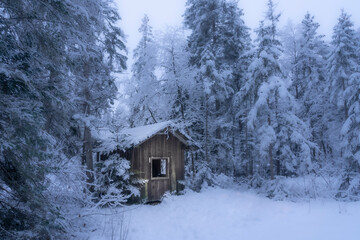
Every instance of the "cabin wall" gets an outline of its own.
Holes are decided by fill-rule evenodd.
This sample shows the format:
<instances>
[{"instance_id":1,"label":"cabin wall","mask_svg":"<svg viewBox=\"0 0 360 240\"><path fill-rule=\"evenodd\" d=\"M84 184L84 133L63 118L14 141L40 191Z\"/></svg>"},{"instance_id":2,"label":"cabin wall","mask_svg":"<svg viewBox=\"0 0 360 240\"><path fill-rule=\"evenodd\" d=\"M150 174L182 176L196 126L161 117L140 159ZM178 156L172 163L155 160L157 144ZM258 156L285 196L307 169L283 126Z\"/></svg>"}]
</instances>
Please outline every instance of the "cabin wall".
<instances>
[{"instance_id":1,"label":"cabin wall","mask_svg":"<svg viewBox=\"0 0 360 240\"><path fill-rule=\"evenodd\" d=\"M184 180L184 145L175 137L170 134L169 135L163 134L159 134L154 136L140 145L134 148L132 153L131 168L134 174L139 178L148 180L147 184L141 189L142 197L150 201L160 200L163 195L166 191L177 191L181 190L177 180ZM169 179L151 179L151 165L149 159L151 157L169 157L170 161L168 166L169 170Z\"/></svg>"}]
</instances>

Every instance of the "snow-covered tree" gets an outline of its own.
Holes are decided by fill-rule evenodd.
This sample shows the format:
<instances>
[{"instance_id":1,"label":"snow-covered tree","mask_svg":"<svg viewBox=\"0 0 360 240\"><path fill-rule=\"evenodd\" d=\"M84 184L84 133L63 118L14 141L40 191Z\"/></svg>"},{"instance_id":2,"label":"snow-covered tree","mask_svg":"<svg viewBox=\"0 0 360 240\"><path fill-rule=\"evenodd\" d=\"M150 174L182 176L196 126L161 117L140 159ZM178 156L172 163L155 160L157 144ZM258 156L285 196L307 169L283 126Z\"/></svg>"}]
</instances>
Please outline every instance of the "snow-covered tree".
<instances>
[{"instance_id":1,"label":"snow-covered tree","mask_svg":"<svg viewBox=\"0 0 360 240\"><path fill-rule=\"evenodd\" d=\"M280 36L283 47L283 53L280 59L280 61L282 68L283 74L287 77L291 79L292 83L290 90L293 96L294 95L296 99L298 99L297 88L298 82L302 81L296 78L298 77L296 66L299 60L298 58L300 46L301 30L301 26L293 23L294 22L289 21L280 32Z\"/></svg>"},{"instance_id":2,"label":"snow-covered tree","mask_svg":"<svg viewBox=\"0 0 360 240\"><path fill-rule=\"evenodd\" d=\"M254 40L257 44L257 48L252 55L252 61L249 67L249 72L245 82L241 89L240 96L245 107L242 116L245 134L245 140L246 148L244 149L247 162L247 171L250 175L254 175L254 158L256 158L253 147L255 146L255 132L249 129L249 112L254 105L258 98L258 92L262 83L275 72L279 73L280 67L278 62L281 51L279 39L275 39L276 32L273 33L274 36L270 36L271 25L275 25L281 15L273 16L273 3L269 1L269 11L271 11L271 17L267 12L266 19L275 23L269 23L270 27L265 28L264 21L260 21L260 27L256 31L258 37Z\"/></svg>"},{"instance_id":3,"label":"snow-covered tree","mask_svg":"<svg viewBox=\"0 0 360 240\"><path fill-rule=\"evenodd\" d=\"M250 66L251 76L245 86L245 90L251 91L254 96L254 104L249 113L247 126L255 132L256 144L256 158L260 160L257 164L261 164L269 170L269 174L272 180L275 174L275 165L276 167L276 174L284 174L288 175L301 173L305 173L311 166L309 132L305 124L295 114L297 104L294 98L288 91L288 86L283 77L279 63L280 54L282 53L282 46L278 38L277 25L280 15L275 13L275 7L272 1L269 0L265 20L261 22L260 27L256 30L257 36L257 48L254 60Z\"/></svg>"},{"instance_id":4,"label":"snow-covered tree","mask_svg":"<svg viewBox=\"0 0 360 240\"><path fill-rule=\"evenodd\" d=\"M285 70L289 70L287 74L292 81L290 89L297 99L299 106L297 110L297 114L302 120L308 124L312 134L312 141L318 145L318 148L313 148L312 156L314 160L324 160L331 150L330 144L328 140L328 129L327 122L332 108L329 104L328 94L326 92L328 84L325 68L326 64L325 57L327 53L327 46L323 40L323 36L318 34L317 31L319 24L314 21L314 17L307 13L301 23L298 27L287 27L283 31L283 40L285 49L283 58Z\"/></svg>"},{"instance_id":5,"label":"snow-covered tree","mask_svg":"<svg viewBox=\"0 0 360 240\"><path fill-rule=\"evenodd\" d=\"M91 113L94 117L108 107L116 92L116 88L113 89L111 73L117 66L120 71L125 66L124 47L121 30L114 25L119 18L110 1L95 0L91 1L27 1L17 0L0 2L1 54L0 121L1 140L0 155L0 192L1 197L0 232L7 237L20 238L28 238L22 234L29 230L34 232L34 238L49 238L64 233L71 220L63 218L62 213L67 211L67 203L79 204L84 199L80 161L80 156L82 140L79 128L85 126L77 124L73 116L83 115L79 119L86 120L84 116L89 108L83 106L91 106ZM58 187L54 179L62 181L62 187ZM82 191L73 192L75 186ZM83 68L87 62L89 68Z\"/></svg>"},{"instance_id":6,"label":"snow-covered tree","mask_svg":"<svg viewBox=\"0 0 360 240\"><path fill-rule=\"evenodd\" d=\"M317 31L319 24L314 21L314 17L307 13L302 22L301 29L300 46L298 54L298 60L295 66L296 79L302 79L295 83L296 92L301 105L299 115L304 121L308 123L312 134L312 141L318 145L320 152L313 148L313 158L318 161L320 156L323 160L329 154L330 150L327 121L329 116L330 108L328 94L326 94L326 90L329 85L325 71L326 62L325 61L325 56L328 52L328 48L323 39L323 36L318 34ZM316 152L322 153L318 156L317 156Z\"/></svg>"},{"instance_id":7,"label":"snow-covered tree","mask_svg":"<svg viewBox=\"0 0 360 240\"><path fill-rule=\"evenodd\" d=\"M240 59L248 48L250 40L247 28L241 18L242 12L238 7L236 1L230 1L214 0L210 1L196 0L189 0L187 3L187 9L185 13L185 24L192 32L188 39L191 56L189 63L197 69L195 80L197 86L198 94L197 92L199 106L198 119L193 130L200 136L199 140L203 147L204 159L211 165L212 169L219 172L232 170L234 165L232 148L235 148L233 141L235 137L233 133L236 113L232 104L235 88L239 86L239 79L246 67L245 65L241 65Z\"/></svg>"},{"instance_id":8,"label":"snow-covered tree","mask_svg":"<svg viewBox=\"0 0 360 240\"><path fill-rule=\"evenodd\" d=\"M344 123L341 130L342 137L343 139L342 146L344 149L344 157L346 158L348 167L353 170L359 172L360 162L360 141L359 137L360 131L360 69L356 70L358 71L352 74L349 80L349 86L346 90L347 100L349 107L348 113L348 117Z\"/></svg>"},{"instance_id":9,"label":"snow-covered tree","mask_svg":"<svg viewBox=\"0 0 360 240\"><path fill-rule=\"evenodd\" d=\"M360 195L358 175L359 169L359 121L359 68L360 60L358 52L359 46L359 41L353 28L353 24L349 15L342 11L337 23L334 28L332 39L332 50L328 58L327 69L329 73L329 79L331 84L329 88L330 100L334 105L335 109L331 123L336 127L335 132L336 141L334 141L334 150L340 153L336 156L342 161L340 166L343 166L344 173L337 197L351 199L353 195Z\"/></svg>"},{"instance_id":10,"label":"snow-covered tree","mask_svg":"<svg viewBox=\"0 0 360 240\"><path fill-rule=\"evenodd\" d=\"M176 122L180 121L183 122L190 122L193 115L192 111L188 111L192 102L189 98L193 97L192 91L193 69L188 63L190 55L187 49L187 41L185 35L184 29L179 28L168 28L162 35L160 39L159 50L159 68L161 72L160 82L161 82L162 93L164 96L165 104L164 108L167 108L167 116L163 116L167 119L170 119Z\"/></svg>"},{"instance_id":11,"label":"snow-covered tree","mask_svg":"<svg viewBox=\"0 0 360 240\"><path fill-rule=\"evenodd\" d=\"M244 136L243 120L242 117L245 109L245 105L239 97L239 92L245 81L247 75L248 67L250 63L251 55L249 52L252 46L249 30L242 18L244 12L238 6L238 1L226 1L222 3L222 10L223 14L221 18L220 27L222 46L223 51L222 68L227 72L225 81L228 83L231 91L228 94L228 98L222 102L222 119L221 137L224 142L220 144L228 147L223 147L223 151L219 156L228 160L224 161L224 168L228 174L238 173L242 167L242 161L244 157L244 147L246 144Z\"/></svg>"},{"instance_id":12,"label":"snow-covered tree","mask_svg":"<svg viewBox=\"0 0 360 240\"><path fill-rule=\"evenodd\" d=\"M96 202L96 206L103 207L118 207L128 202L130 198L134 199L139 197L140 193L139 189L135 187L137 182L132 176L130 170L130 161L121 157L119 153L116 153L109 156L109 158L104 161L100 161L96 163L96 172L94 196Z\"/></svg>"},{"instance_id":13,"label":"snow-covered tree","mask_svg":"<svg viewBox=\"0 0 360 240\"><path fill-rule=\"evenodd\" d=\"M160 84L155 74L157 62L157 48L152 31L152 28L149 24L149 19L147 15L142 18L142 23L138 31L141 33L141 38L137 46L134 51L134 63L132 67L132 73L131 84L133 89L133 93L129 99L131 102L129 103L132 112L130 118L130 127L146 124L155 123L161 119L157 119L157 112L159 109L158 104L162 102L159 101L159 97Z\"/></svg>"},{"instance_id":14,"label":"snow-covered tree","mask_svg":"<svg viewBox=\"0 0 360 240\"><path fill-rule=\"evenodd\" d=\"M200 99L199 103L201 104L196 126L197 126L201 129L195 129L193 130L200 132L203 139L197 139L202 142L205 161L209 163L210 159L210 149L216 150L212 138L213 134L209 130L216 130L218 137L220 129L209 125L214 123L213 119L210 119L210 115L214 118L214 106L217 111L220 106L220 101L211 95L214 93L213 89L220 90L218 94L224 92L217 88L224 87L223 83L223 79L220 74L218 65L219 63L216 58L217 54L220 49L217 41L219 36L219 24L221 13L220 0L203 1L205 0L190 0L186 2L187 8L185 14L185 24L192 32L188 39L189 43L189 48L191 55L189 63L199 69L195 80L199 91L197 95Z\"/></svg>"},{"instance_id":15,"label":"snow-covered tree","mask_svg":"<svg viewBox=\"0 0 360 240\"><path fill-rule=\"evenodd\" d=\"M359 46L359 40L353 28L353 23L350 19L349 15L342 11L337 24L335 25L332 40L333 49L330 54L328 62L329 78L330 76L331 84L330 89L331 99L336 105L341 114L338 120L342 127L341 131L342 139L341 148L342 146L343 155L346 160L346 167L351 171L359 171L360 150L359 133L359 84L360 70L359 66L360 62L360 57L358 52Z\"/></svg>"},{"instance_id":16,"label":"snow-covered tree","mask_svg":"<svg viewBox=\"0 0 360 240\"><path fill-rule=\"evenodd\" d=\"M329 76L331 83L330 93L331 95L331 99L338 107L343 113L343 121L348 118L349 105L348 101L348 97L346 94L346 90L349 86L350 76L357 70L358 61L356 53L357 49L356 47L358 44L352 22L349 15L342 11L337 23L334 28L334 32L332 38L332 42L331 42L333 49L330 54L328 60L328 66Z\"/></svg>"}]
</instances>

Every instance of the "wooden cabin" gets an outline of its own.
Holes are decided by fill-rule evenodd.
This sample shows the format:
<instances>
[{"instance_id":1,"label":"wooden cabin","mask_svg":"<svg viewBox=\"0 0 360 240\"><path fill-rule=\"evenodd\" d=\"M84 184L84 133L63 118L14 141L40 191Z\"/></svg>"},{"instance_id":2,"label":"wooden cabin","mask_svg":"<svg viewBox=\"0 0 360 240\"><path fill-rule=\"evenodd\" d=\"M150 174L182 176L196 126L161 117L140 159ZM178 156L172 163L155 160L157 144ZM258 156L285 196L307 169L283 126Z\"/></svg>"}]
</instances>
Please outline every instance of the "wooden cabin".
<instances>
[{"instance_id":1,"label":"wooden cabin","mask_svg":"<svg viewBox=\"0 0 360 240\"><path fill-rule=\"evenodd\" d=\"M144 126L122 130L120 135L120 147L124 157L130 160L131 170L138 179L146 180L141 189L141 198L148 202L160 201L165 192L178 192L182 189L182 185L179 181L184 180L184 169L185 151L188 146L188 142L189 138L182 134L174 126L172 122L168 121Z\"/></svg>"}]
</instances>

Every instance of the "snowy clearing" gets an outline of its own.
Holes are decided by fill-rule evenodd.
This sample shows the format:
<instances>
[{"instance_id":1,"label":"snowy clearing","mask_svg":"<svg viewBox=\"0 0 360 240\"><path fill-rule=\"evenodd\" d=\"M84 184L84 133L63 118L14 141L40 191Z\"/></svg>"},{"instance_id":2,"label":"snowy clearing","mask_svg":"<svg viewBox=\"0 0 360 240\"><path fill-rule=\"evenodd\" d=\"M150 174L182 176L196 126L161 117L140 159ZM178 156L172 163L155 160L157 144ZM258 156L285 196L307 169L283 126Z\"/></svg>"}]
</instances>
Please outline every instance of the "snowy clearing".
<instances>
[{"instance_id":1,"label":"snowy clearing","mask_svg":"<svg viewBox=\"0 0 360 240\"><path fill-rule=\"evenodd\" d=\"M89 231L90 239L96 240L105 239L152 240L217 239L244 239L259 240L268 239L317 240L321 239L334 240L344 239L351 240L358 240L360 235L360 202L337 202L333 200L314 200L303 202L274 201L257 195L253 193L215 188L210 188L199 193L189 192L181 196L171 196L165 199L161 204L153 206L149 205L142 205L126 207L124 213L115 213L125 209L103 211L106 215L97 215L91 219L96 227ZM121 222L127 233L127 238L121 238Z\"/></svg>"}]
</instances>

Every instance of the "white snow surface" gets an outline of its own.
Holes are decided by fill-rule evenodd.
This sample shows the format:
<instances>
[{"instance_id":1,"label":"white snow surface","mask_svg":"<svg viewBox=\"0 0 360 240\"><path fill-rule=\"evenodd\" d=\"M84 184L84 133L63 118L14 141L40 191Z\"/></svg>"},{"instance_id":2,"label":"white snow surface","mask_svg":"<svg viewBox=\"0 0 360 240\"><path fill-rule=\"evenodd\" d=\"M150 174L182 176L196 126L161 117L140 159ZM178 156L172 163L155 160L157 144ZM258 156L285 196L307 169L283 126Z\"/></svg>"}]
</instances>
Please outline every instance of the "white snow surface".
<instances>
[{"instance_id":1,"label":"white snow surface","mask_svg":"<svg viewBox=\"0 0 360 240\"><path fill-rule=\"evenodd\" d=\"M228 190L217 188L209 188L199 193L189 191L182 196L168 196L160 205L138 205L109 210L99 210L103 212L87 220L93 222L91 229L83 232L87 234L86 239L99 240L105 239L152 240L195 240L199 239L210 240L226 239L271 240L319 240L323 239L330 240L358 240L360 236L360 202L339 202L332 200L313 200L299 202L275 201L259 196L254 193L235 190ZM127 231L127 238L122 238L121 227Z\"/></svg>"}]
</instances>

